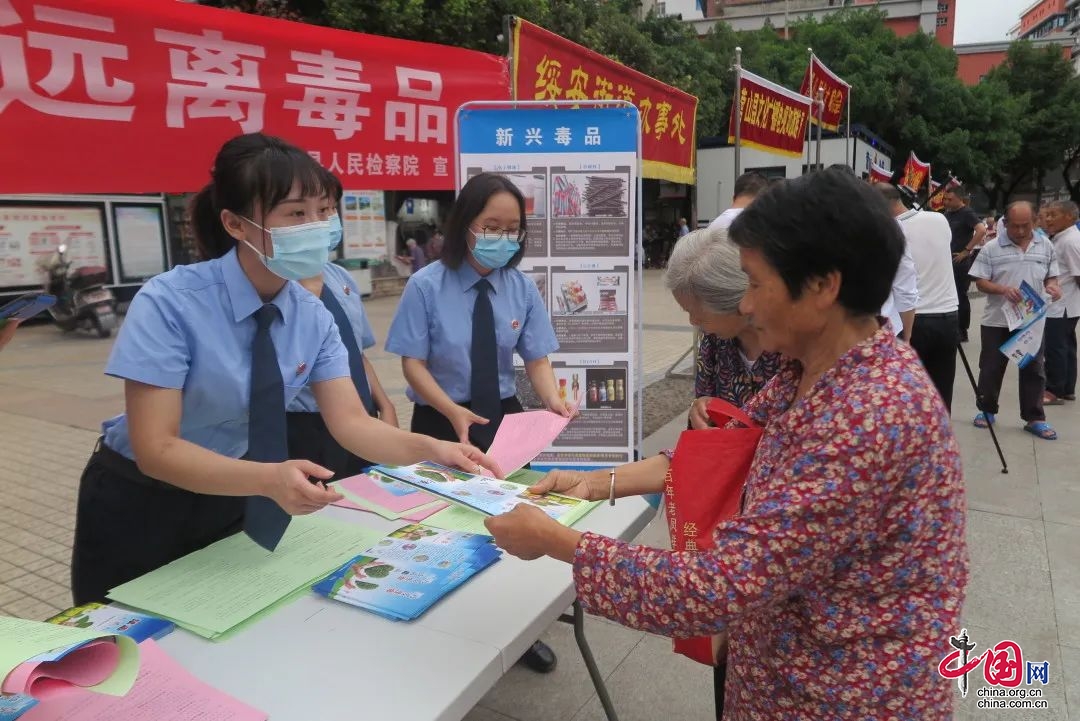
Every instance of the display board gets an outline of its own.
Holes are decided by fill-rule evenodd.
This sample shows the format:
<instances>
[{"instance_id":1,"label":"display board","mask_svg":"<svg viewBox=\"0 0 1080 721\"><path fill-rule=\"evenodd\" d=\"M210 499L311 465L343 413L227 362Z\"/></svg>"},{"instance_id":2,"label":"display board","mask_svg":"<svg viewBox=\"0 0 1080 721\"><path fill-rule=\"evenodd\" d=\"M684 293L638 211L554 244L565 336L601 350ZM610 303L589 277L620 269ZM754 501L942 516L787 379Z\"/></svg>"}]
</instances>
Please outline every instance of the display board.
<instances>
[{"instance_id":1,"label":"display board","mask_svg":"<svg viewBox=\"0 0 1080 721\"><path fill-rule=\"evenodd\" d=\"M163 209L161 205L124 204L112 203L112 209L119 270L122 282L143 282L167 269L167 251Z\"/></svg>"},{"instance_id":2,"label":"display board","mask_svg":"<svg viewBox=\"0 0 1080 721\"><path fill-rule=\"evenodd\" d=\"M345 190L342 197L343 251L344 258L351 259L385 260L387 255L387 228L385 206L385 193L381 191Z\"/></svg>"},{"instance_id":3,"label":"display board","mask_svg":"<svg viewBox=\"0 0 1080 721\"><path fill-rule=\"evenodd\" d=\"M542 466L564 465L584 467L632 461L637 441L634 400L640 385L638 356L640 277L634 261L640 231L638 111L629 103L575 108L522 104L516 107L490 107L469 103L458 112L458 188L481 171L503 173L517 185L525 197L527 216L526 254L519 267L536 284L550 313L561 349L550 357L561 397L580 401L580 415L535 462ZM518 393L526 409L543 407L525 375L522 359L518 358Z\"/></svg>"},{"instance_id":4,"label":"display board","mask_svg":"<svg viewBox=\"0 0 1080 721\"><path fill-rule=\"evenodd\" d=\"M109 266L106 243L104 204L70 205L42 203L12 204L0 202L0 289L40 288L46 278L40 264L54 253L61 243L68 247L67 256L73 267L90 266Z\"/></svg>"}]
</instances>

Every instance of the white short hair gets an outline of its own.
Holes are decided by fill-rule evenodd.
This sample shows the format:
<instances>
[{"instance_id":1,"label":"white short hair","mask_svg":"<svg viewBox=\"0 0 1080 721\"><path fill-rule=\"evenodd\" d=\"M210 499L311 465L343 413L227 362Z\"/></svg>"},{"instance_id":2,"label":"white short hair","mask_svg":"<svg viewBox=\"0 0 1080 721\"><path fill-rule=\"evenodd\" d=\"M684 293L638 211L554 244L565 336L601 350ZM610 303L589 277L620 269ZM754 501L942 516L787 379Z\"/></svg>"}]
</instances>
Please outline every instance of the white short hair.
<instances>
[{"instance_id":1,"label":"white short hair","mask_svg":"<svg viewBox=\"0 0 1080 721\"><path fill-rule=\"evenodd\" d=\"M735 314L748 286L748 278L741 268L739 250L729 239L727 228L708 228L691 232L676 243L671 254L665 275L665 285L672 294L696 298L710 311L723 314Z\"/></svg>"}]
</instances>

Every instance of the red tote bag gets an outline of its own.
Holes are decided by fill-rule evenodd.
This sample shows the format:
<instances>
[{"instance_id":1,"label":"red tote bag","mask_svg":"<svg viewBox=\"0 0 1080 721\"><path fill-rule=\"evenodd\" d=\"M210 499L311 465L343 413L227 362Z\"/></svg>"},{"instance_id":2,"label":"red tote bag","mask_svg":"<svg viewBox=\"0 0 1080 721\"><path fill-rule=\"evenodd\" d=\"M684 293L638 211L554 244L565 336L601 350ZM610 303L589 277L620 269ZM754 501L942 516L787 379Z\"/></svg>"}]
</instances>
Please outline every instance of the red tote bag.
<instances>
[{"instance_id":1,"label":"red tote bag","mask_svg":"<svg viewBox=\"0 0 1080 721\"><path fill-rule=\"evenodd\" d=\"M707 406L707 414L716 427L704 430L687 430L680 435L666 479L665 487L669 530L672 548L679 551L705 551L713 548L713 532L717 525L739 513L745 481L764 429L735 405L719 399L712 399ZM715 665L711 636L674 640L674 651L706 665ZM725 428L730 419L745 425L741 428Z\"/></svg>"}]
</instances>

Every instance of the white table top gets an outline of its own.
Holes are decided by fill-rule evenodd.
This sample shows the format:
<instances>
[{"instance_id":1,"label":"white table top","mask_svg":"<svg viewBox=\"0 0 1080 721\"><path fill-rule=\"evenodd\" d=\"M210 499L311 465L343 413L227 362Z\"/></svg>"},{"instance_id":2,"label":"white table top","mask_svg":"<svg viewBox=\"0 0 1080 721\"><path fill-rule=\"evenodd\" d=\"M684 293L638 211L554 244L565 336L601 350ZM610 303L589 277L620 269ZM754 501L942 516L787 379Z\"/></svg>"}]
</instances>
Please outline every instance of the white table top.
<instances>
[{"instance_id":1,"label":"white table top","mask_svg":"<svg viewBox=\"0 0 1080 721\"><path fill-rule=\"evenodd\" d=\"M208 641L179 628L159 642L166 652L202 680L269 714L273 721L392 719L399 721L453 721L460 720L575 599L570 566L548 558L527 562L506 555L412 623L393 622L362 610L309 593L223 642ZM574 527L626 539L635 537L656 513L642 498L619 499L615 507L601 504ZM333 518L389 531L405 523L387 521L372 514L331 507L321 512Z\"/></svg>"}]
</instances>

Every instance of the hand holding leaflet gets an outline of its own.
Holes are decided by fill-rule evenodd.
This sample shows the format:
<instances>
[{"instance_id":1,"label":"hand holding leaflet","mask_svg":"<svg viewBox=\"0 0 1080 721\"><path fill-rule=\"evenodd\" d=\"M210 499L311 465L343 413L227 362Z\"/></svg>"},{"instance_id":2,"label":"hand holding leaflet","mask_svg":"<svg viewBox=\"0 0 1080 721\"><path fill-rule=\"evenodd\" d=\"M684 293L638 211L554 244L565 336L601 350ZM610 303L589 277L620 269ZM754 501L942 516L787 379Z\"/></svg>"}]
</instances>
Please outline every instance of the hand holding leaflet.
<instances>
[{"instance_id":1,"label":"hand holding leaflet","mask_svg":"<svg viewBox=\"0 0 1080 721\"><path fill-rule=\"evenodd\" d=\"M505 415L487 454L499 463L505 474L512 474L532 461L558 437L572 419L546 410L538 410Z\"/></svg>"}]
</instances>

